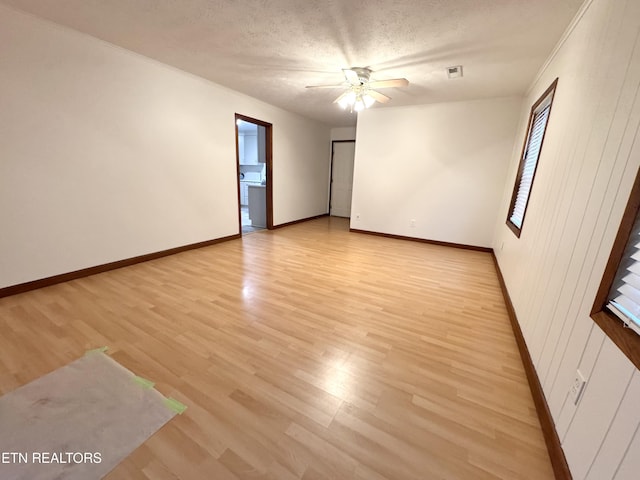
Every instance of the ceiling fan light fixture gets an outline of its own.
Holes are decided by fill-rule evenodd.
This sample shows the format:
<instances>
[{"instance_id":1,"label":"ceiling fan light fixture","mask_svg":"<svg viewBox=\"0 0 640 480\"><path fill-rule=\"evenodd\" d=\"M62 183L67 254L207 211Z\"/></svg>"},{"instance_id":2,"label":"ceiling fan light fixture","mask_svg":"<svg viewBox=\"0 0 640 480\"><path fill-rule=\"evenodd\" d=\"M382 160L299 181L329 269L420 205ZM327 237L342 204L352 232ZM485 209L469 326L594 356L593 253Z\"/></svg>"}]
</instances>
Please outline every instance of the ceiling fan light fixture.
<instances>
[{"instance_id":1,"label":"ceiling fan light fixture","mask_svg":"<svg viewBox=\"0 0 640 480\"><path fill-rule=\"evenodd\" d=\"M365 108L369 108L374 104L376 100L370 95L367 93L365 93L362 97L363 103L364 101Z\"/></svg>"},{"instance_id":2,"label":"ceiling fan light fixture","mask_svg":"<svg viewBox=\"0 0 640 480\"><path fill-rule=\"evenodd\" d=\"M353 105L356 101L356 93L352 90L351 90L342 95L342 96L337 102L342 109L346 109L348 107Z\"/></svg>"},{"instance_id":3,"label":"ceiling fan light fixture","mask_svg":"<svg viewBox=\"0 0 640 480\"><path fill-rule=\"evenodd\" d=\"M337 104L344 110L349 109L351 113L355 112L359 112L372 106L377 102L385 105L391 98L377 91L377 89L388 88L406 87L410 82L404 78L399 78L384 80L371 81L370 77L372 72L368 67L353 67L348 69L342 69L345 77L345 82L335 85L314 85L306 86L306 88L346 88L346 90L332 102Z\"/></svg>"}]
</instances>

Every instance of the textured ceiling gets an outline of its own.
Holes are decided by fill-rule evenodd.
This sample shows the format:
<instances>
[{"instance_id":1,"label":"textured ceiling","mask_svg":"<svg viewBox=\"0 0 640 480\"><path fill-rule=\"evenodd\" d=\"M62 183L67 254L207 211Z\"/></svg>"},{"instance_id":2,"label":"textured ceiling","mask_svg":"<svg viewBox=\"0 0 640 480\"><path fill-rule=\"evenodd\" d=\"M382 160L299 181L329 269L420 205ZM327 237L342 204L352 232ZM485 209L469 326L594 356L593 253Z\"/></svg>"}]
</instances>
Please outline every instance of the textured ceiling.
<instances>
[{"instance_id":1,"label":"textured ceiling","mask_svg":"<svg viewBox=\"0 0 640 480\"><path fill-rule=\"evenodd\" d=\"M64 25L203 77L272 104L333 126L355 125L355 116L332 103L341 91L329 89L307 90L304 85L343 82L342 68L365 66L374 69L373 80L404 77L410 81L410 87L385 89L384 93L392 97L391 106L483 98L523 94L581 5L582 0L328 0L322 2L298 0L0 0L5 4ZM463 64L464 78L447 80L445 67ZM378 104L373 108L386 108Z\"/></svg>"}]
</instances>

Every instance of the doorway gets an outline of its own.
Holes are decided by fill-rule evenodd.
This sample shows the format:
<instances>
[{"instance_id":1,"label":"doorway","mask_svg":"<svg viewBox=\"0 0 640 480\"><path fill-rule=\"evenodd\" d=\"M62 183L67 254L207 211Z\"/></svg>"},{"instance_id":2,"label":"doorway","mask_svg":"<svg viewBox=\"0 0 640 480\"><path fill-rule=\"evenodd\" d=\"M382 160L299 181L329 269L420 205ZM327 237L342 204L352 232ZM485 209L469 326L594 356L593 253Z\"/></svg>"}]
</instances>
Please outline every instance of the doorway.
<instances>
[{"instance_id":1,"label":"doorway","mask_svg":"<svg viewBox=\"0 0 640 480\"><path fill-rule=\"evenodd\" d=\"M272 175L272 124L260 120L236 113L235 118L236 153L238 185L239 230L241 234L245 234L261 230L273 228Z\"/></svg>"},{"instance_id":2,"label":"doorway","mask_svg":"<svg viewBox=\"0 0 640 480\"><path fill-rule=\"evenodd\" d=\"M353 183L353 179L355 148L355 140L334 140L332 143L331 168L330 197L330 216L351 217L351 206Z\"/></svg>"}]
</instances>

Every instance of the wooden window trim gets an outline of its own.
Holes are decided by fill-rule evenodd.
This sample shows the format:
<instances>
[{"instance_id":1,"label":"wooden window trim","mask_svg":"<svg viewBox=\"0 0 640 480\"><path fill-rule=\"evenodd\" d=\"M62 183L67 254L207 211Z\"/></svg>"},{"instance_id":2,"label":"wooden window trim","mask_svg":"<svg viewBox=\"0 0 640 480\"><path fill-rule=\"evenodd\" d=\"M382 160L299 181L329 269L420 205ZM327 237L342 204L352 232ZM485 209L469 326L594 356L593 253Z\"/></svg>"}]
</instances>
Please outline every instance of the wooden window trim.
<instances>
[{"instance_id":1,"label":"wooden window trim","mask_svg":"<svg viewBox=\"0 0 640 480\"><path fill-rule=\"evenodd\" d=\"M625 327L622 321L613 314L608 311L605 307L608 302L608 296L622 258L636 218L640 209L640 169L630 195L629 201L623 215L621 223L612 248L591 312L591 317L600 327L604 332L620 349L635 366L640 370L640 336L631 329Z\"/></svg>"},{"instance_id":2,"label":"wooden window trim","mask_svg":"<svg viewBox=\"0 0 640 480\"><path fill-rule=\"evenodd\" d=\"M518 170L507 215L506 224L517 237L520 238L525 219L529 201L538 169L537 163L533 174L530 192L526 202L522 219L522 226L520 227L511 222L510 218L516 202L519 188L521 183L525 165L525 160L524 155L529 141L529 137L536 109L537 109L550 93L554 92L554 95L551 102L549 110L549 120L555 97L555 91L558 81L557 77L552 83L531 107L528 123L527 131L525 135L519 163ZM548 121L542 137L540 148L540 155L544 145L544 140L546 136Z\"/></svg>"}]
</instances>

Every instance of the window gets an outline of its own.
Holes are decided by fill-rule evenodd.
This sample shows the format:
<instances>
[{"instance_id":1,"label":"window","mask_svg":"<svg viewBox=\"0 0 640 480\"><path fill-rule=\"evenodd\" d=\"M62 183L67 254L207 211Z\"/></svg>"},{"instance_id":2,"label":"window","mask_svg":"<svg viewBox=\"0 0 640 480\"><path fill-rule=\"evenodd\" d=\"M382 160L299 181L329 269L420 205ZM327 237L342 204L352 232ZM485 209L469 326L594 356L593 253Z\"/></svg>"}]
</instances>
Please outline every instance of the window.
<instances>
[{"instance_id":1,"label":"window","mask_svg":"<svg viewBox=\"0 0 640 480\"><path fill-rule=\"evenodd\" d=\"M529 119L529 124L525 141L510 205L507 224L517 237L520 237L522 227L524 220L538 161L542 147L556 87L558 80L557 78L532 107Z\"/></svg>"},{"instance_id":2,"label":"window","mask_svg":"<svg viewBox=\"0 0 640 480\"><path fill-rule=\"evenodd\" d=\"M636 218L627 244L608 297L607 308L624 322L626 326L633 329L636 333L640 334L640 223L639 218L636 214Z\"/></svg>"},{"instance_id":3,"label":"window","mask_svg":"<svg viewBox=\"0 0 640 480\"><path fill-rule=\"evenodd\" d=\"M637 177L605 270L602 281L595 300L591 315L594 320L635 365L640 369L640 171Z\"/></svg>"}]
</instances>

